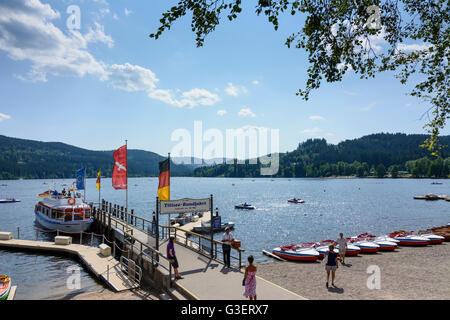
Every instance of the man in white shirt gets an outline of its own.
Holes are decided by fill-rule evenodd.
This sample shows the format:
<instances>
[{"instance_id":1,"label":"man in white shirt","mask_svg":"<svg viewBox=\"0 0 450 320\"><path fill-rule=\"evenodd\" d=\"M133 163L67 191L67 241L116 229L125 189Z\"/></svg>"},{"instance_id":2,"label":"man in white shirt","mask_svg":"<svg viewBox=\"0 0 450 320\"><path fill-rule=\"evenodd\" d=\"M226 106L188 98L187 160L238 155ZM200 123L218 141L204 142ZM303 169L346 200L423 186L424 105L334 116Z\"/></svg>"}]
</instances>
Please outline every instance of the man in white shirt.
<instances>
[{"instance_id":1,"label":"man in white shirt","mask_svg":"<svg viewBox=\"0 0 450 320\"><path fill-rule=\"evenodd\" d=\"M222 237L222 243L223 241L222 247L223 251L224 263L225 267L231 268L230 267L230 254L232 242L234 241L234 237L233 236L230 232L229 227L226 227L225 232Z\"/></svg>"},{"instance_id":2,"label":"man in white shirt","mask_svg":"<svg viewBox=\"0 0 450 320\"><path fill-rule=\"evenodd\" d=\"M343 233L340 233L340 238L338 238L336 242L339 246L339 256L342 263L345 264L345 254L347 247L347 242L345 238L343 238Z\"/></svg>"}]
</instances>

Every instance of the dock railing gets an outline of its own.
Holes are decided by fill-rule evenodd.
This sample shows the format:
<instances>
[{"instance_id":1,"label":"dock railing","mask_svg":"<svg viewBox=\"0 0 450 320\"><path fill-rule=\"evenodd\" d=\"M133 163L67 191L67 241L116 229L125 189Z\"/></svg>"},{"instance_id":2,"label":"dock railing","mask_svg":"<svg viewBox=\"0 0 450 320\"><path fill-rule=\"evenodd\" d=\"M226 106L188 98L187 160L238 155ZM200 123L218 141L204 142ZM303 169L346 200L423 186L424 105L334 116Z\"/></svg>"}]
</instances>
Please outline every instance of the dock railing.
<instances>
[{"instance_id":1,"label":"dock railing","mask_svg":"<svg viewBox=\"0 0 450 320\"><path fill-rule=\"evenodd\" d=\"M156 236L156 224L152 221L134 214L134 209L129 212L122 206L114 205L102 199L102 204L101 209L93 209L94 216L106 226L110 228L114 225L117 229L119 225L125 233L133 236L133 227L145 233L154 237ZM211 238L207 236L190 231L184 230L178 227L158 225L158 229L159 239L167 241L170 235L174 234L180 244L184 244L184 246L193 250L201 254L223 262L220 256L223 252L222 247L223 242L213 239L213 252L211 252ZM239 268L242 268L242 253L246 251L241 248L231 247L237 253L237 257L231 253L230 258L237 261ZM150 248L147 244L143 244L147 247ZM112 216L117 219L111 219Z\"/></svg>"}]
</instances>

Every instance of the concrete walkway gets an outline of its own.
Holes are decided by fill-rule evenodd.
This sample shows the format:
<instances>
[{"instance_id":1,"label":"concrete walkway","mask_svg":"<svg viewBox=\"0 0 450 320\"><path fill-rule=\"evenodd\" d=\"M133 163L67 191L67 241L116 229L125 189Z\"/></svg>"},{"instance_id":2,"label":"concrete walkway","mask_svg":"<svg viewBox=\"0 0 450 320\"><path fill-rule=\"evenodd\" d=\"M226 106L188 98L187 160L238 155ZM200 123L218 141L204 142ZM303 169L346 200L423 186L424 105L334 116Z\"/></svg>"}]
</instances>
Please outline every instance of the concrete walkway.
<instances>
[{"instance_id":1,"label":"concrete walkway","mask_svg":"<svg viewBox=\"0 0 450 320\"><path fill-rule=\"evenodd\" d=\"M27 250L51 252L65 253L77 256L85 266L101 280L105 281L111 288L118 292L138 287L135 283L131 282L127 277L120 269L120 263L111 256L107 257L102 256L99 252L99 248L96 248L78 244L62 245L56 245L52 242L48 242L25 240L12 239L10 240L0 240L0 248L5 248L19 250Z\"/></svg>"},{"instance_id":2,"label":"concrete walkway","mask_svg":"<svg viewBox=\"0 0 450 320\"><path fill-rule=\"evenodd\" d=\"M193 248L186 247L184 241L181 243L177 242L175 246L176 255L180 266L179 273L184 279L174 281L174 287L177 287L192 299L203 300L243 300L247 299L243 296L244 288L242 281L245 273L237 267L233 267L229 269L225 268L222 262L210 258L196 251L198 245L188 240L188 244L192 244ZM305 298L295 293L257 276L257 298L267 300L304 300ZM133 230L133 236L139 240L150 244L154 246L155 242L154 238L136 227L129 225ZM160 252L165 255L168 240L160 241ZM114 226L113 220L117 219L112 217L112 225ZM166 264L166 261L161 260L160 262Z\"/></svg>"}]
</instances>

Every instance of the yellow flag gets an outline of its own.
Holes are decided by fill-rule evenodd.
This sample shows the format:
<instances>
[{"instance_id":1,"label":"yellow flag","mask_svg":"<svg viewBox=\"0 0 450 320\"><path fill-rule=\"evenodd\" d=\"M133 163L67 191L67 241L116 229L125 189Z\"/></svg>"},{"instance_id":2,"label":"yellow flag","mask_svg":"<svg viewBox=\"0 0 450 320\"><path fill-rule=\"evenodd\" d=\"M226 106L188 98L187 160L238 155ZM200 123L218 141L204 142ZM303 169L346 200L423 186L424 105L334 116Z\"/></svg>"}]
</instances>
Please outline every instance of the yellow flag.
<instances>
[{"instance_id":1,"label":"yellow flag","mask_svg":"<svg viewBox=\"0 0 450 320\"><path fill-rule=\"evenodd\" d=\"M98 173L98 177L96 182L97 190L99 191L101 187L101 169Z\"/></svg>"}]
</instances>

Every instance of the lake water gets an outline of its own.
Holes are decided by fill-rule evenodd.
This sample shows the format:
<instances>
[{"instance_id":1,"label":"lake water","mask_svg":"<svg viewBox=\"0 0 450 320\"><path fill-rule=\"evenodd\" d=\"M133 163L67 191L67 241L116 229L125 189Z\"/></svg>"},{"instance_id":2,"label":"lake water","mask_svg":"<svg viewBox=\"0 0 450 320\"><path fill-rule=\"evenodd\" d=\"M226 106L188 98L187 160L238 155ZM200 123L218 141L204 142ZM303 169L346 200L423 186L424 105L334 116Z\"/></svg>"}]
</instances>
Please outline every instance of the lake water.
<instances>
[{"instance_id":1,"label":"lake water","mask_svg":"<svg viewBox=\"0 0 450 320\"><path fill-rule=\"evenodd\" d=\"M449 180L440 180L443 185L431 185L432 179L282 179L260 178L256 179L224 178L177 178L171 177L171 198L205 198L214 195L214 207L218 207L223 221L233 221L236 227L232 232L235 238L241 240L246 256L252 254L259 263L271 261L260 252L264 249L269 251L279 245L318 241L328 239L336 239L341 231L346 237L362 233L385 234L399 229L416 230L447 224L450 220L450 202L413 200L413 196L430 193L450 195ZM49 299L79 292L95 290L103 286L81 269L81 289L75 292L66 288L67 268L78 263L63 257L18 253L0 250L0 274L8 274L19 287L16 299ZM20 199L20 203L0 205L0 231L10 231L17 235L17 227L20 227L21 238L34 239L34 206L38 200L37 195L47 189L53 180L18 180L14 181L0 181L0 198L13 197ZM151 219L155 206L158 178L129 178L129 207L135 210L135 214ZM102 199L125 206L125 191L112 189L110 178L102 180ZM94 179L87 179L87 201L98 202L98 195ZM250 211L235 210L233 205L247 201L258 209ZM297 196L305 200L306 204L288 204L287 199ZM53 182L70 184L74 181L66 179ZM216 234L216 238L220 238L222 234ZM40 233L39 238L47 236Z\"/></svg>"}]
</instances>

